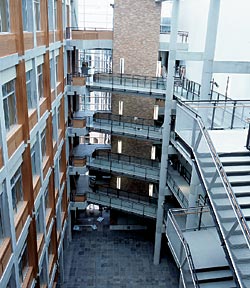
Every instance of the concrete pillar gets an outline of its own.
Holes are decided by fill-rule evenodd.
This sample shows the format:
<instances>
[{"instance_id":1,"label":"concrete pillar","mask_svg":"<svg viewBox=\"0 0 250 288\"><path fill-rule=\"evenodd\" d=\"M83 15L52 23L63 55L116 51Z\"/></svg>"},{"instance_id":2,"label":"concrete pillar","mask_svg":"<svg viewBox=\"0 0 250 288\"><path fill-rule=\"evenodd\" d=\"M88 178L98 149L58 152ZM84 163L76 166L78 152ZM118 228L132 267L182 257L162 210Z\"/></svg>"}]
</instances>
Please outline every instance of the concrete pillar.
<instances>
[{"instance_id":1,"label":"concrete pillar","mask_svg":"<svg viewBox=\"0 0 250 288\"><path fill-rule=\"evenodd\" d=\"M199 189L201 189L200 185L200 181L196 171L195 165L193 163L192 167L192 171L190 187L189 204L189 208L197 207L197 203L199 191ZM197 224L198 215L196 214L189 214L187 215L186 228L188 228L186 229L195 227Z\"/></svg>"},{"instance_id":2,"label":"concrete pillar","mask_svg":"<svg viewBox=\"0 0 250 288\"><path fill-rule=\"evenodd\" d=\"M212 77L213 71L213 64L215 52L217 33L218 24L220 8L220 0L210 0L210 4L208 17L207 28L205 47L203 67L201 85L201 92L200 96L201 100L205 100L209 98Z\"/></svg>"},{"instance_id":3,"label":"concrete pillar","mask_svg":"<svg viewBox=\"0 0 250 288\"><path fill-rule=\"evenodd\" d=\"M155 265L159 264L160 260L161 243L162 235L163 219L164 213L163 204L165 199L166 183L166 179L168 164L168 149L170 137L171 117L171 112L173 96L173 91L175 71L176 51L177 45L178 27L179 5L179 0L173 1L171 27L170 44L170 48L168 65L167 86L166 91L165 110L165 114L163 127L162 134L163 132L162 150L161 161L160 174L159 189L158 204L156 224L155 244L154 251L154 263Z\"/></svg>"}]
</instances>

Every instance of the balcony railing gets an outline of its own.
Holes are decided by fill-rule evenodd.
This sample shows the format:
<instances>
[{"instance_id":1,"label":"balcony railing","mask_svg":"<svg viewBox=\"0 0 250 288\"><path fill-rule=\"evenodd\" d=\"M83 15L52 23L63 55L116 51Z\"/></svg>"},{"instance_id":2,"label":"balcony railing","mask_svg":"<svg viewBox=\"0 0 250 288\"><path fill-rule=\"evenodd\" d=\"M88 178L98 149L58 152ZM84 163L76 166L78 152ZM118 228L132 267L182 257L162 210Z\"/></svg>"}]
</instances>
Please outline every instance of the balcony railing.
<instances>
[{"instance_id":1,"label":"balcony railing","mask_svg":"<svg viewBox=\"0 0 250 288\"><path fill-rule=\"evenodd\" d=\"M161 139L162 135L161 134L161 128L156 126L153 119L146 119L135 117L119 115L112 114L108 112L98 112L94 114L93 123L93 129L103 131L107 130L119 133L128 134L138 137L150 138L155 139Z\"/></svg>"},{"instance_id":2,"label":"balcony railing","mask_svg":"<svg viewBox=\"0 0 250 288\"><path fill-rule=\"evenodd\" d=\"M105 187L98 186L96 189L94 189L96 193L100 193L105 195L123 199L124 199L141 203L145 203L150 204L157 205L157 198L155 197L151 197L147 195L134 192L130 192L118 189L109 188Z\"/></svg>"},{"instance_id":3,"label":"balcony railing","mask_svg":"<svg viewBox=\"0 0 250 288\"><path fill-rule=\"evenodd\" d=\"M248 123L250 112L250 100L232 100L228 99L226 100L196 101L186 101L182 102L190 106L195 112L203 116L203 121L207 129L213 130L214 129L229 129L246 128L248 127Z\"/></svg>"},{"instance_id":4,"label":"balcony railing","mask_svg":"<svg viewBox=\"0 0 250 288\"><path fill-rule=\"evenodd\" d=\"M112 161L117 162L125 162L129 164L141 166L151 167L155 168L159 168L159 161L136 157L123 154L115 153L109 151L101 150L97 150L93 153L93 157L97 159L103 159L112 162Z\"/></svg>"}]
</instances>

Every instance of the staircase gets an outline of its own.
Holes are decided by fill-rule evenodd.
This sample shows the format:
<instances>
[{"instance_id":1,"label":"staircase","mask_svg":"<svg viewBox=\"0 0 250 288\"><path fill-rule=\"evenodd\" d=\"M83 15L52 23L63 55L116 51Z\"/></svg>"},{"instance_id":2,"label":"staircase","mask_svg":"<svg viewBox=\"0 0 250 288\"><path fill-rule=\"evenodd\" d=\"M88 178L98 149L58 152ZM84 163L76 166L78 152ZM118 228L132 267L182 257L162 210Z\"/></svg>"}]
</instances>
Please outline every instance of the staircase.
<instances>
[{"instance_id":1,"label":"staircase","mask_svg":"<svg viewBox=\"0 0 250 288\"><path fill-rule=\"evenodd\" d=\"M229 266L218 266L220 267L216 267L206 268L196 269L196 273L198 281L199 287L202 288L235 288L237 287L234 280L233 279L233 274Z\"/></svg>"}]
</instances>

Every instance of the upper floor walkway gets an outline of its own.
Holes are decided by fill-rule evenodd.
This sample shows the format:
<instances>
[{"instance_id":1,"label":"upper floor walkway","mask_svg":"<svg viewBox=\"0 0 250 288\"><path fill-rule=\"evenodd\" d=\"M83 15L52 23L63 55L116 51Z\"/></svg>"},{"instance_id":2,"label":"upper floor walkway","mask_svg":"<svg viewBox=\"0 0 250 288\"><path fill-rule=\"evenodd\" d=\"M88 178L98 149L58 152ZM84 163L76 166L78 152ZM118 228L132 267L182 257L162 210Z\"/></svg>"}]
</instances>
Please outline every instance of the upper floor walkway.
<instances>
[{"instance_id":1,"label":"upper floor walkway","mask_svg":"<svg viewBox=\"0 0 250 288\"><path fill-rule=\"evenodd\" d=\"M70 50L74 45L78 49L86 50L99 49L113 49L113 31L111 30L101 28L81 27L83 28L71 27L66 27L66 36L67 50ZM161 28L159 35L159 51L169 51L170 36L170 32L166 31L165 33ZM179 50L188 51L188 32L184 31L178 31L177 49Z\"/></svg>"}]
</instances>

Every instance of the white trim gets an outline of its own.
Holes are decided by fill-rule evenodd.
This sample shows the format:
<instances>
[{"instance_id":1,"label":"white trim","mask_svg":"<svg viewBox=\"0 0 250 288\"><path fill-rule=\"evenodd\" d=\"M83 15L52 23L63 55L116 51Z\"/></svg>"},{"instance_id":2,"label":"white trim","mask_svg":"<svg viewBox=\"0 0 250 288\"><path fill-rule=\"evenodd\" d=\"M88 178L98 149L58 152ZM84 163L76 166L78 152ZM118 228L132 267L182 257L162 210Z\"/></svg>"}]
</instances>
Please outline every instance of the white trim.
<instances>
[{"instance_id":1,"label":"white trim","mask_svg":"<svg viewBox=\"0 0 250 288\"><path fill-rule=\"evenodd\" d=\"M27 72L33 69L33 65L32 60L29 60L25 62L25 72Z\"/></svg>"},{"instance_id":2,"label":"white trim","mask_svg":"<svg viewBox=\"0 0 250 288\"><path fill-rule=\"evenodd\" d=\"M1 85L2 84L4 84L16 78L16 67L14 66L12 67L11 67L0 72Z\"/></svg>"},{"instance_id":3,"label":"white trim","mask_svg":"<svg viewBox=\"0 0 250 288\"><path fill-rule=\"evenodd\" d=\"M37 57L36 62L36 66L38 66L44 63L44 55L41 55Z\"/></svg>"}]
</instances>

